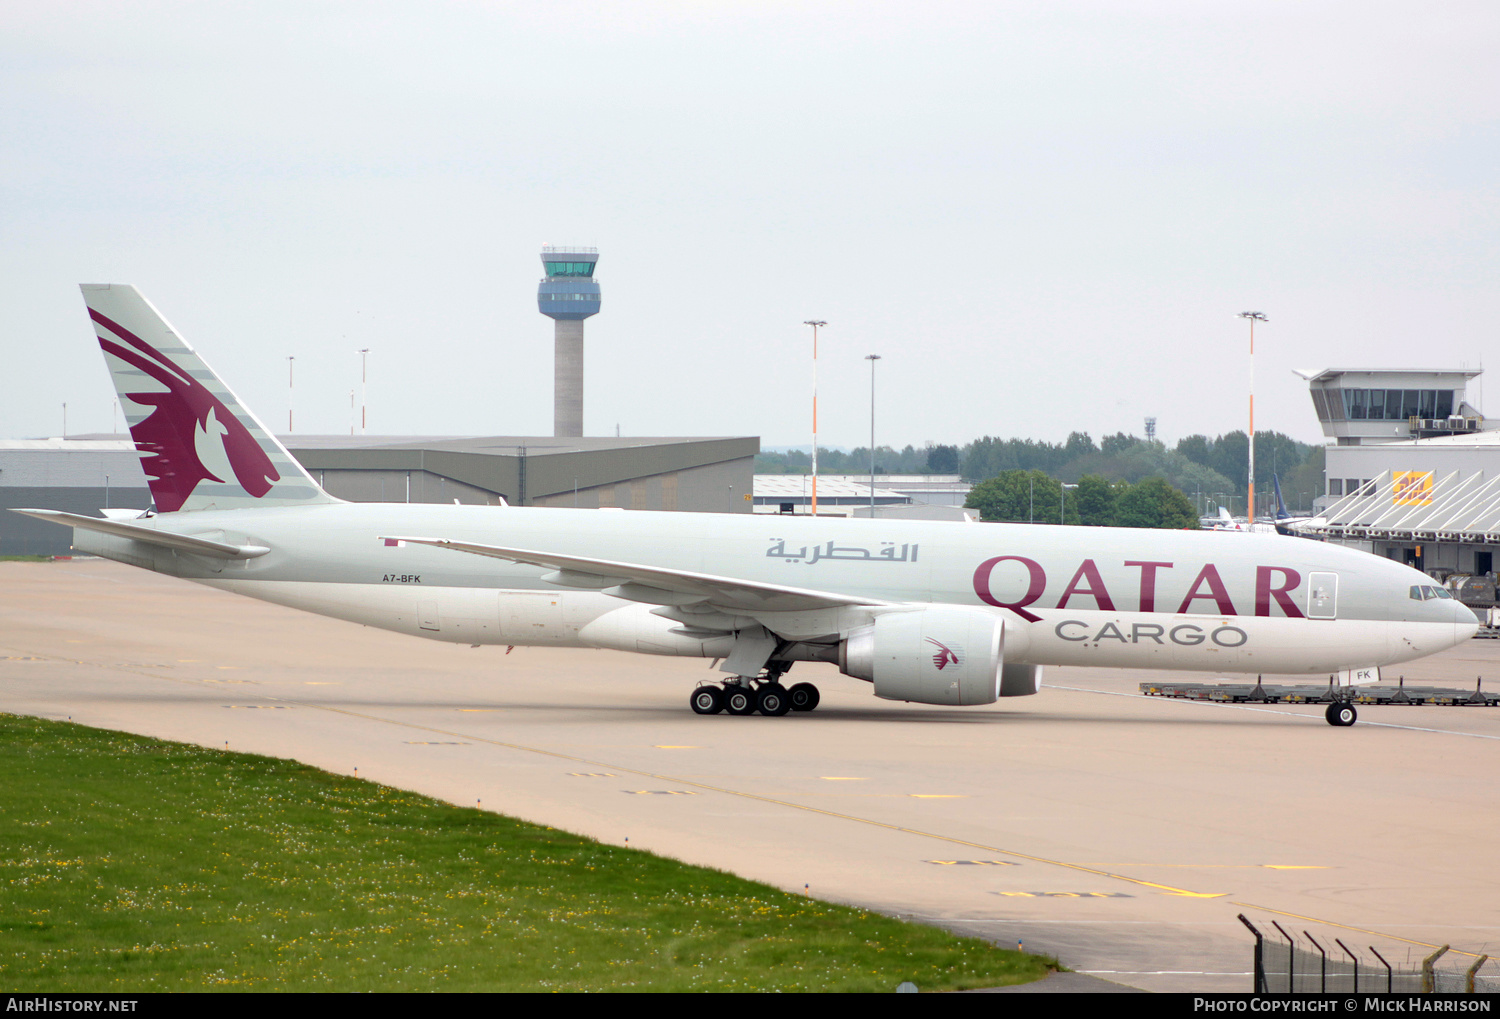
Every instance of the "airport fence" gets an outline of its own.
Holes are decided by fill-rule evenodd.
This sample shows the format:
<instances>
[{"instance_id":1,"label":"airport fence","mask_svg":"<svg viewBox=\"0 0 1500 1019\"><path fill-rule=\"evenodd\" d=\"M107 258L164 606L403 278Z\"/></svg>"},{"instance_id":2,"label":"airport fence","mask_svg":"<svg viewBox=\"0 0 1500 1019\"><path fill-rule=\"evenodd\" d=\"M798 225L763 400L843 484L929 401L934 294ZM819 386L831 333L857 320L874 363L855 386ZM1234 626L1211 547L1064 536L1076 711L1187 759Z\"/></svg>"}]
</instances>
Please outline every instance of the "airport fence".
<instances>
[{"instance_id":1,"label":"airport fence","mask_svg":"<svg viewBox=\"0 0 1500 1019\"><path fill-rule=\"evenodd\" d=\"M1266 936L1242 914L1238 917L1254 936L1254 976L1256 993L1301 994L1342 993L1378 994L1389 993L1500 994L1500 976L1480 972L1490 957L1480 954L1465 970L1437 966L1450 949L1444 945L1420 961L1419 969L1406 962L1394 965L1372 946L1367 946L1370 957L1349 948L1341 938L1325 936L1323 942L1304 930L1300 940L1272 920L1277 935Z\"/></svg>"}]
</instances>

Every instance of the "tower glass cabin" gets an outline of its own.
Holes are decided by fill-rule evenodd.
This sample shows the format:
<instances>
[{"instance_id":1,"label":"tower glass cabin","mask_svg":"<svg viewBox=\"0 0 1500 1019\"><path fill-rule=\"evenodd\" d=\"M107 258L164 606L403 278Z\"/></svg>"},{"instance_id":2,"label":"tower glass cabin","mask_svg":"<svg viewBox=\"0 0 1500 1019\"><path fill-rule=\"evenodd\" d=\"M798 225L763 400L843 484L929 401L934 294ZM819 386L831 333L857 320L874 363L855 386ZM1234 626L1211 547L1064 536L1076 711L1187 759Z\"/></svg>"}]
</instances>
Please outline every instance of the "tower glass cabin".
<instances>
[{"instance_id":1,"label":"tower glass cabin","mask_svg":"<svg viewBox=\"0 0 1500 1019\"><path fill-rule=\"evenodd\" d=\"M554 435L558 437L580 437L583 433L582 411L583 397L583 320L600 312L601 288L593 274L598 258L597 248L572 246L562 247L547 246L542 249L541 257L547 276L539 282L538 305L540 313L554 319L555 350Z\"/></svg>"}]
</instances>

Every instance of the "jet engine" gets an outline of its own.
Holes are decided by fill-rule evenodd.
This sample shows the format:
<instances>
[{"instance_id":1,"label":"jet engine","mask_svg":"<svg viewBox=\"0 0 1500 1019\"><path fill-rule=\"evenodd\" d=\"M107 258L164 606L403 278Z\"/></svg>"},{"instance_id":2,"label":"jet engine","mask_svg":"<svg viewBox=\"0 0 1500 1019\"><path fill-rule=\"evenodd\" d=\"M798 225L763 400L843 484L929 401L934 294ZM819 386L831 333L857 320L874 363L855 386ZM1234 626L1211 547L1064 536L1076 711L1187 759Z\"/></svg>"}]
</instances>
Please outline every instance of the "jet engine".
<instances>
[{"instance_id":1,"label":"jet engine","mask_svg":"<svg viewBox=\"0 0 1500 1019\"><path fill-rule=\"evenodd\" d=\"M935 606L914 611L885 613L877 617L872 625L853 631L840 645L839 666L845 674L873 682L878 698L954 706L992 703L1000 696L1036 692L1041 672L1036 666L1004 667L1010 691L1002 687L1004 618L981 609L956 606Z\"/></svg>"}]
</instances>

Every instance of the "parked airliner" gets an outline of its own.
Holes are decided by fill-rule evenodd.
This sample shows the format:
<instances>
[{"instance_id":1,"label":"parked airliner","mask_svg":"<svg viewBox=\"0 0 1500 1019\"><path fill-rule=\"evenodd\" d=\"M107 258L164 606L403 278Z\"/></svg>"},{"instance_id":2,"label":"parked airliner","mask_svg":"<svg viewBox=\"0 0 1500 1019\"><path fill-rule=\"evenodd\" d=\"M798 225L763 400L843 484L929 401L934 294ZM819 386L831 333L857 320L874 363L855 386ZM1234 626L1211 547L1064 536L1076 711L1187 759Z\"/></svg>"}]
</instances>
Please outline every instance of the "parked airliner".
<instances>
[{"instance_id":1,"label":"parked airliner","mask_svg":"<svg viewBox=\"0 0 1500 1019\"><path fill-rule=\"evenodd\" d=\"M1475 633L1479 621L1457 600L1424 597L1430 579L1405 565L1332 544L1257 533L1236 538L1190 531L661 512L345 502L327 494L134 287L85 284L84 298L153 494L153 511L114 511L100 518L43 509L18 511L73 527L76 550L284 605L423 637L464 643L609 648L651 654L719 659L724 681L695 688L689 702L698 713L781 715L818 706L817 687L781 681L798 662L825 662L872 685L876 697L938 705L976 705L1039 691L1044 665L1355 676L1449 648ZM1355 708L1346 701L1329 705L1329 722L1353 725Z\"/></svg>"},{"instance_id":2,"label":"parked airliner","mask_svg":"<svg viewBox=\"0 0 1500 1019\"><path fill-rule=\"evenodd\" d=\"M1285 535L1297 535L1299 526L1324 522L1323 518L1310 516L1294 516L1287 509L1279 485L1279 477L1273 473L1273 481L1276 504L1275 519L1275 528L1278 533Z\"/></svg>"}]
</instances>

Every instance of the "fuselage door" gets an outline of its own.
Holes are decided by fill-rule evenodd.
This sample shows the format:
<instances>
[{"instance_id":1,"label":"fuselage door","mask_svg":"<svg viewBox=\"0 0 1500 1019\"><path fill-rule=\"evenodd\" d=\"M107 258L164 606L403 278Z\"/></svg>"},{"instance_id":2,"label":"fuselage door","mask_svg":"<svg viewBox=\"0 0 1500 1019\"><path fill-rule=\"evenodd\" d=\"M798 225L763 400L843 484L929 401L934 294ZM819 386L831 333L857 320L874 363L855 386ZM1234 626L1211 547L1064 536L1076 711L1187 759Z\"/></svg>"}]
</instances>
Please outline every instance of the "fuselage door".
<instances>
[{"instance_id":1,"label":"fuselage door","mask_svg":"<svg viewBox=\"0 0 1500 1019\"><path fill-rule=\"evenodd\" d=\"M418 620L420 629L432 631L441 631L441 624L437 596L424 593L418 596Z\"/></svg>"},{"instance_id":2,"label":"fuselage door","mask_svg":"<svg viewBox=\"0 0 1500 1019\"><path fill-rule=\"evenodd\" d=\"M1334 573L1312 572L1309 576L1307 617L1311 619L1336 619L1338 575Z\"/></svg>"}]
</instances>

